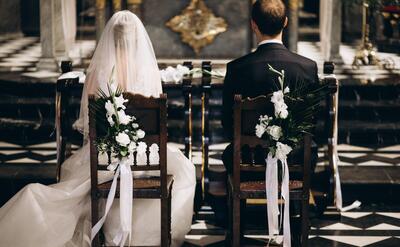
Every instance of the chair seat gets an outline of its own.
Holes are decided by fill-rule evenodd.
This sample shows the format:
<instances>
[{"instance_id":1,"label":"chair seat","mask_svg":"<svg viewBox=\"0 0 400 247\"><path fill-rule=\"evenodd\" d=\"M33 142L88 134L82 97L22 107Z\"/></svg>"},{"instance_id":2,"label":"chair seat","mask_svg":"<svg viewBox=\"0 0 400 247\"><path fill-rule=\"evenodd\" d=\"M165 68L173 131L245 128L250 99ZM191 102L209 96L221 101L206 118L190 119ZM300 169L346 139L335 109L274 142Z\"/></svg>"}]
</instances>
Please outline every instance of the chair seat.
<instances>
[{"instance_id":1,"label":"chair seat","mask_svg":"<svg viewBox=\"0 0 400 247\"><path fill-rule=\"evenodd\" d=\"M265 181L248 181L246 182L241 182L240 185L240 198L243 199L251 198L258 199L262 199L266 198L266 188ZM290 199L299 200L301 199L302 190L303 186L303 182L298 180L289 180ZM232 178L229 178L229 182L232 189L233 187ZM282 186L279 186L279 192L281 187Z\"/></svg>"},{"instance_id":2,"label":"chair seat","mask_svg":"<svg viewBox=\"0 0 400 247\"><path fill-rule=\"evenodd\" d=\"M133 178L133 198L161 198L161 192L160 181L159 177L151 177L147 178ZM112 181L111 181L98 185L99 197L107 197L111 187ZM174 180L172 175L167 175L167 182L168 194L172 186ZM116 197L119 197L120 187L119 178L118 180L116 192Z\"/></svg>"}]
</instances>

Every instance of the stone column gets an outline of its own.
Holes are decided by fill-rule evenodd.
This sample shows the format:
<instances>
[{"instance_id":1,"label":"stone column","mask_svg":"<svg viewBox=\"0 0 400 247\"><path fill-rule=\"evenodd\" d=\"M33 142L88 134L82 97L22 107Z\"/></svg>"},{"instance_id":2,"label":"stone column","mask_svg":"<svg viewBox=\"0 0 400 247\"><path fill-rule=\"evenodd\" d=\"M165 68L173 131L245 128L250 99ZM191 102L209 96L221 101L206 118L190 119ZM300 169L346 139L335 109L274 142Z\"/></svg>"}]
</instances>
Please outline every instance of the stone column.
<instances>
[{"instance_id":1,"label":"stone column","mask_svg":"<svg viewBox=\"0 0 400 247\"><path fill-rule=\"evenodd\" d=\"M98 42L100 38L103 30L105 26L106 20L106 0L96 0L96 39Z\"/></svg>"},{"instance_id":2,"label":"stone column","mask_svg":"<svg viewBox=\"0 0 400 247\"><path fill-rule=\"evenodd\" d=\"M127 0L127 6L128 10L129 10L134 13L143 21L142 4L142 0Z\"/></svg>"},{"instance_id":3,"label":"stone column","mask_svg":"<svg viewBox=\"0 0 400 247\"><path fill-rule=\"evenodd\" d=\"M299 8L299 1L297 0L285 0L285 4L287 9L288 25L285 29L284 32L283 37L283 41L287 48L293 52L297 52L298 35L298 31L299 25L298 26L299 18L299 14L298 16Z\"/></svg>"},{"instance_id":4,"label":"stone column","mask_svg":"<svg viewBox=\"0 0 400 247\"><path fill-rule=\"evenodd\" d=\"M342 15L342 0L325 0L320 2L320 30L321 50L325 61L332 61L336 63L341 63L343 62L340 55L341 33Z\"/></svg>"},{"instance_id":5,"label":"stone column","mask_svg":"<svg viewBox=\"0 0 400 247\"><path fill-rule=\"evenodd\" d=\"M58 70L58 66L55 54L56 48L58 52L62 51L60 37L60 30L62 30L61 13L61 0L40 0L40 39L41 43L42 55L37 65L38 70L47 70L54 71Z\"/></svg>"},{"instance_id":6,"label":"stone column","mask_svg":"<svg viewBox=\"0 0 400 247\"><path fill-rule=\"evenodd\" d=\"M59 66L57 61L64 59L68 59L69 51L75 39L76 27L76 0L40 0L40 37L42 52L42 56L37 65L38 70L44 70L57 71Z\"/></svg>"}]
</instances>

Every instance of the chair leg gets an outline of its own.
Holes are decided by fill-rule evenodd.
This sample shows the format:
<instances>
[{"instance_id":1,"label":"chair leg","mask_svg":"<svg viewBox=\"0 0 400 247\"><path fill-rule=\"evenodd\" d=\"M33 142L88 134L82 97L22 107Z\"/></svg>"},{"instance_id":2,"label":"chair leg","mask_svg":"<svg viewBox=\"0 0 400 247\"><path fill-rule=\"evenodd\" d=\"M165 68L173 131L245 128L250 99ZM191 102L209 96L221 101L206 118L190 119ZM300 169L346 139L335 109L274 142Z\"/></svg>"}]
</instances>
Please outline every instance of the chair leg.
<instances>
[{"instance_id":1,"label":"chair leg","mask_svg":"<svg viewBox=\"0 0 400 247\"><path fill-rule=\"evenodd\" d=\"M308 246L309 230L309 201L308 196L307 198L302 200L302 204L301 211L302 209L301 220L301 226L302 230L301 237L301 245L302 247L306 247Z\"/></svg>"},{"instance_id":2,"label":"chair leg","mask_svg":"<svg viewBox=\"0 0 400 247\"><path fill-rule=\"evenodd\" d=\"M99 201L97 197L94 197L92 194L91 207L91 213L92 223L92 227L98 222L99 218ZM97 233L92 242L92 247L100 247L100 237L99 239L100 233Z\"/></svg>"},{"instance_id":3,"label":"chair leg","mask_svg":"<svg viewBox=\"0 0 400 247\"><path fill-rule=\"evenodd\" d=\"M240 233L241 241L244 241L244 234L246 222L246 217L242 217L240 223ZM242 200L240 200L240 215L246 215L246 199Z\"/></svg>"},{"instance_id":4,"label":"chair leg","mask_svg":"<svg viewBox=\"0 0 400 247\"><path fill-rule=\"evenodd\" d=\"M232 247L239 247L240 245L241 236L240 231L240 206L240 199L235 197L235 195L231 195L234 197L232 201L232 211L233 209L232 220Z\"/></svg>"},{"instance_id":5,"label":"chair leg","mask_svg":"<svg viewBox=\"0 0 400 247\"><path fill-rule=\"evenodd\" d=\"M161 246L164 247L168 247L169 245L169 235L168 231L169 231L168 223L169 219L168 206L168 198L161 198Z\"/></svg>"},{"instance_id":6,"label":"chair leg","mask_svg":"<svg viewBox=\"0 0 400 247\"><path fill-rule=\"evenodd\" d=\"M226 238L225 243L226 241L226 246L232 246L232 210L232 198L230 189L228 189L227 192L227 199L228 219L227 230L226 234Z\"/></svg>"},{"instance_id":7,"label":"chair leg","mask_svg":"<svg viewBox=\"0 0 400 247\"><path fill-rule=\"evenodd\" d=\"M172 215L171 217L172 207L172 203L171 205L172 197L172 188L171 188L169 193L168 202L168 226L167 224L168 228L168 242L170 247L172 243L171 228L171 223L172 225L171 221Z\"/></svg>"}]
</instances>

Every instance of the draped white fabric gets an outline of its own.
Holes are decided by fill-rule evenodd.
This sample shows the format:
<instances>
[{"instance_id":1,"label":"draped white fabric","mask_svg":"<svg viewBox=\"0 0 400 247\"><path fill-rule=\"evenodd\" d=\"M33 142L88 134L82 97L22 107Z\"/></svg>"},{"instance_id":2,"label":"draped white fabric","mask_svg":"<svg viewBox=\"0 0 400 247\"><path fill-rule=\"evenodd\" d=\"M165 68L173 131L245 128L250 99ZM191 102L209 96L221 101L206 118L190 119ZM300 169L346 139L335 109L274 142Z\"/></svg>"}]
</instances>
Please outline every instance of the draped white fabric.
<instances>
[{"instance_id":1,"label":"draped white fabric","mask_svg":"<svg viewBox=\"0 0 400 247\"><path fill-rule=\"evenodd\" d=\"M87 143L64 163L61 172L61 182L53 185L30 184L21 190L0 209L0 234L1 246L26 247L57 247L62 246L75 247L90 246L91 219L90 214L90 180L89 145ZM87 95L96 91L99 87L104 89L114 62L116 73L115 78L119 85L129 92L137 93L149 96L158 96L162 91L160 76L152 46L143 25L137 17L128 11L123 11L115 14L108 23L89 67L89 73L86 79L82 100L79 128L87 135L88 131L87 102ZM172 236L173 246L178 246L182 244L185 235L190 229L192 220L194 192L196 183L194 166L179 150L168 145L167 150L167 158L168 174L174 175L174 183L172 193ZM160 200L134 199L132 211L133 216L131 245L160 245ZM120 231L120 213L119 200L115 200L108 213L103 229L108 245L113 245L113 241ZM114 173L107 171L99 172L99 184L113 179Z\"/></svg>"},{"instance_id":2,"label":"draped white fabric","mask_svg":"<svg viewBox=\"0 0 400 247\"><path fill-rule=\"evenodd\" d=\"M107 85L113 68L115 65L114 79L123 90L146 96L158 97L162 92L161 80L158 66L151 41L142 23L138 17L129 11L120 11L113 15L107 24L102 34L95 52L87 72L87 80L91 83L86 83L84 87L79 121L75 125L84 135L87 139L88 133L88 94L95 94L99 88L107 92Z\"/></svg>"}]
</instances>

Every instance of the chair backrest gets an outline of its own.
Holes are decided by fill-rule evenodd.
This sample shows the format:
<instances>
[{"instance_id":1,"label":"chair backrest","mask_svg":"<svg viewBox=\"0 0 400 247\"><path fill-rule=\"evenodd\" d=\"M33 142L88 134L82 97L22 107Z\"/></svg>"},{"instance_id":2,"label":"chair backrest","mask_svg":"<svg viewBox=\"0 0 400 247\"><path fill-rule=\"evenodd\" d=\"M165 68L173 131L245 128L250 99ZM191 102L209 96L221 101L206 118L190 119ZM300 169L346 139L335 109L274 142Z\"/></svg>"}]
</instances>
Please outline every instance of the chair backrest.
<instances>
[{"instance_id":1,"label":"chair backrest","mask_svg":"<svg viewBox=\"0 0 400 247\"><path fill-rule=\"evenodd\" d=\"M240 187L240 175L242 171L253 172L264 172L266 168L265 159L268 153L269 144L266 140L258 138L255 134L255 127L259 122L259 117L262 115L267 115L272 116L274 113L274 107L270 100L271 96L260 96L251 99L249 98L242 100L241 95L235 95L234 102L234 124L233 143L234 147L233 154L233 174L234 186L237 191ZM295 166L289 167L290 170L302 172L303 176L308 176L305 179L309 178L311 147L311 140L309 136L305 134L303 147L304 149L304 159L302 162L301 167Z\"/></svg>"},{"instance_id":2,"label":"chair backrest","mask_svg":"<svg viewBox=\"0 0 400 247\"><path fill-rule=\"evenodd\" d=\"M167 141L167 98L165 94L160 95L160 98L148 98L141 95L136 95L129 93L124 93L124 98L129 101L125 104L127 114L135 117L140 129L144 130L146 134L143 140L139 140L147 143L147 159L146 164L142 164L138 165L137 156L135 152L134 158L134 162L131 167L131 171L160 171L160 179L161 185L166 184L167 172L167 155L166 151ZM97 137L96 117L94 112L90 111L89 114L89 127L91 167L92 186L97 186L97 170L107 170L107 165L100 165L98 162L98 152L94 144ZM157 144L159 147L159 164L150 164L150 155L149 147L153 144ZM92 94L89 97L89 110L91 104L94 104L95 98ZM161 193L167 193L166 186L161 186Z\"/></svg>"}]
</instances>

